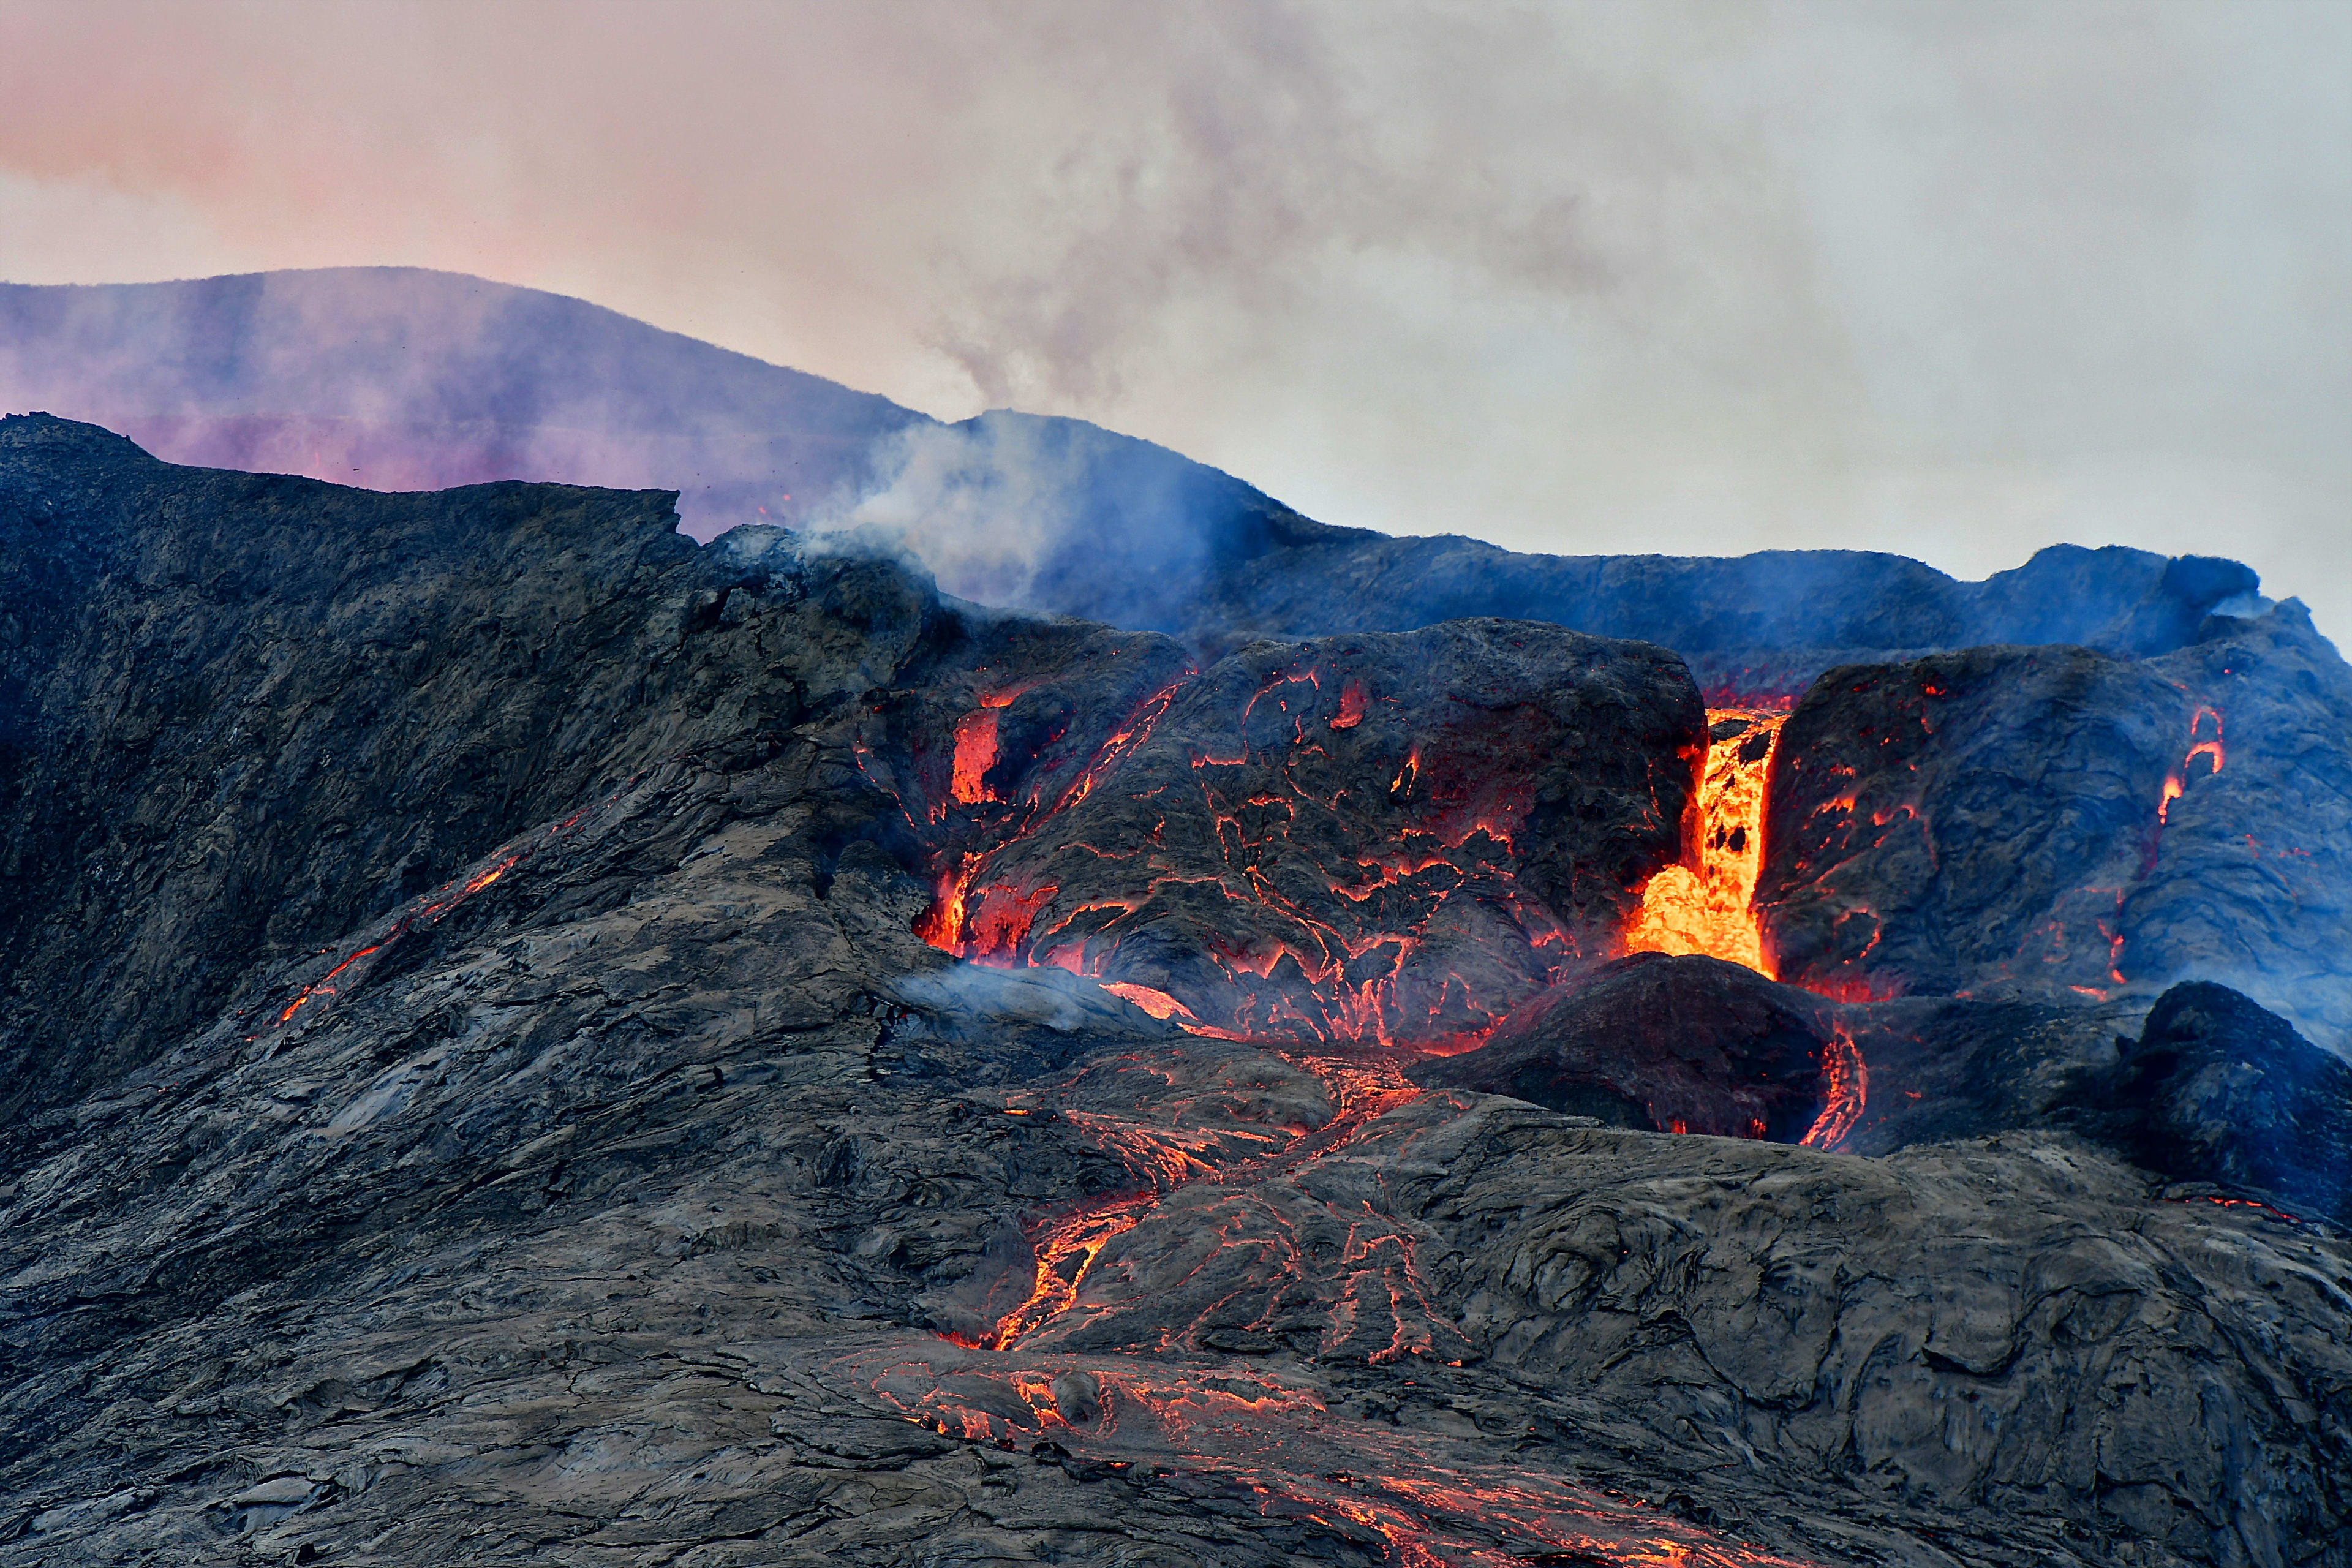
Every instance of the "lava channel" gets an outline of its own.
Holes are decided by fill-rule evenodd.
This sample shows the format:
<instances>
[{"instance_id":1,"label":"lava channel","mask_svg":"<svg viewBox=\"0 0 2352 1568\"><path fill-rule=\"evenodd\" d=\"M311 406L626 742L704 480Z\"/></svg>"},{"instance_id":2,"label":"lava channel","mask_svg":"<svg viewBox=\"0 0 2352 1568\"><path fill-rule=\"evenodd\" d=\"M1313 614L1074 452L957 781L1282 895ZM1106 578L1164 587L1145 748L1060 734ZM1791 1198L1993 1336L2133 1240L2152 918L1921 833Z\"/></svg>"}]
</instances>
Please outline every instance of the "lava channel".
<instances>
[{"instance_id":1,"label":"lava channel","mask_svg":"<svg viewBox=\"0 0 2352 1568\"><path fill-rule=\"evenodd\" d=\"M1733 962L1772 978L1753 900L1762 860L1762 831L1767 778L1786 714L1755 708L1709 709L1711 740L1697 803L1699 869L1677 864L1662 868L1643 886L1641 906L1625 932L1626 951L1707 955Z\"/></svg>"}]
</instances>

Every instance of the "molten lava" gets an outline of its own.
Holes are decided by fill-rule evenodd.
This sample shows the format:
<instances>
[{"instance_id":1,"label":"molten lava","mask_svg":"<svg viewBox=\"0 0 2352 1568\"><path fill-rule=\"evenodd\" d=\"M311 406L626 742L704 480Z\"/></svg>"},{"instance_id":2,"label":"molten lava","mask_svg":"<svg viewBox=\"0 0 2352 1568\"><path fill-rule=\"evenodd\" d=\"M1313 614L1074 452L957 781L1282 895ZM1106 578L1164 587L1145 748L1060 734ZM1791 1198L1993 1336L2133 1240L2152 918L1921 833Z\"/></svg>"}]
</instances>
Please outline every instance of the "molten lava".
<instances>
[{"instance_id":1,"label":"molten lava","mask_svg":"<svg viewBox=\"0 0 2352 1568\"><path fill-rule=\"evenodd\" d=\"M2170 804L2182 795L2190 778L2195 776L2194 763L2202 756L2210 764L2207 775L2220 773L2226 761L2221 711L2210 706L2199 706L2191 718L2189 744L2181 767L2167 776L2162 788L2158 816L2160 826L2168 822Z\"/></svg>"},{"instance_id":2,"label":"molten lava","mask_svg":"<svg viewBox=\"0 0 2352 1568\"><path fill-rule=\"evenodd\" d=\"M1643 888L1641 907L1625 934L1627 951L1710 955L1771 975L1752 901L1762 858L1762 823L1767 776L1785 714L1756 709L1714 709L1709 710L1710 732L1723 731L1710 745L1697 805L1701 867L1668 866L1653 876Z\"/></svg>"},{"instance_id":3,"label":"molten lava","mask_svg":"<svg viewBox=\"0 0 2352 1568\"><path fill-rule=\"evenodd\" d=\"M1129 983L1105 982L1101 988L1129 1002L1155 1018L1163 1020L1180 1015L1188 1019L1194 1018L1190 1009L1171 996L1156 989Z\"/></svg>"},{"instance_id":4,"label":"molten lava","mask_svg":"<svg viewBox=\"0 0 2352 1568\"><path fill-rule=\"evenodd\" d=\"M1129 972L1122 944L1172 913L1223 905L1207 949L1221 979L1160 1001L1127 995L1148 1012L1213 1037L1310 1045L1418 1043L1463 1049L1481 1042L1524 991L1481 986L1430 950L1433 921L1440 941L1460 942L1475 921L1525 943L1527 956L1505 959L1510 986L1538 984L1575 952L1575 941L1541 900L1520 894L1516 876L1541 747L1518 731L1532 710L1479 714L1460 731L1414 737L1401 756L1365 736L1376 713L1397 700L1379 695L1362 677L1305 663L1270 672L1239 707L1235 740L1193 750L1185 796L1159 808L1159 826L1124 842L1097 844L1046 833L1147 741L1184 682L1152 694L1059 798L1024 792L1016 817L965 820L946 814L994 797L984 775L1003 762L991 698L955 723L952 798L908 814L957 825L951 840L934 848L932 903L914 927L924 942L970 961L1002 967L1050 966L1100 982ZM1383 799L1358 801L1352 775L1369 744L1390 782ZM1109 860L1135 862L1128 886L1104 890L1094 868ZM1160 838L1176 812L1188 813L1202 838L1179 828L1174 853Z\"/></svg>"},{"instance_id":5,"label":"molten lava","mask_svg":"<svg viewBox=\"0 0 2352 1568\"><path fill-rule=\"evenodd\" d=\"M1844 1025L1832 1025L1832 1037L1822 1052L1825 1102L1814 1122L1800 1142L1805 1146L1833 1150L1853 1131L1866 1105L1868 1084L1867 1064Z\"/></svg>"},{"instance_id":6,"label":"molten lava","mask_svg":"<svg viewBox=\"0 0 2352 1568\"><path fill-rule=\"evenodd\" d=\"M984 773L996 763L998 713L985 706L966 716L956 727L951 777L951 796L957 803L968 805L992 801L994 797L984 782Z\"/></svg>"},{"instance_id":7,"label":"molten lava","mask_svg":"<svg viewBox=\"0 0 2352 1568\"><path fill-rule=\"evenodd\" d=\"M1029 682L979 696L980 706L959 721L955 730L950 795L955 803L967 805L993 802L999 799L983 777L999 759L999 713L1030 688Z\"/></svg>"},{"instance_id":8,"label":"molten lava","mask_svg":"<svg viewBox=\"0 0 2352 1568\"><path fill-rule=\"evenodd\" d=\"M1395 1563L1434 1566L1534 1559L1732 1564L1767 1558L1510 1463L1445 1466L1279 1379L1234 1370L1233 1343L1304 1343L1321 1360L1445 1368L1471 1351L1420 1270L1417 1227L1351 1195L1353 1146L1406 1140L1445 1113L1445 1096L1406 1080L1406 1062L1481 1044L1528 988L1554 984L1580 954L1573 932L1518 883L1543 752L1532 708L1402 736L1381 729L1401 700L1352 674L1298 663L1241 692L1234 733L1192 731L1163 771L1111 782L1175 703L1181 681L1147 698L1067 784L1020 784L991 697L953 722L952 773L904 806L931 847L935 900L914 928L926 942L975 963L1059 967L1192 1036L1255 1045L1281 1067L1270 1080L1184 1065L1242 1059L1171 1045L1084 1068L1150 1079L1130 1110L1097 1079L1078 1098L1076 1080L1005 1107L1015 1116L1047 1110L1127 1170L1117 1189L1028 1216L1021 1270L989 1288L985 1315L942 1337L960 1349L877 1370L873 1385L913 1420L999 1446L1064 1439L1113 1468L1145 1458L1236 1485L1267 1513L1328 1522ZM1765 968L1751 901L1759 868L1764 780L1781 714L1748 710L1709 715L1740 726L1709 749L1696 862L1652 879L1630 947L1719 955ZM1806 1141L1831 1147L1862 1115L1864 1068L1843 1037L1822 1052L1826 1101ZM1121 945L1190 910L1207 911L1202 978L1140 964ZM1070 809L1107 784L1146 806L1116 840ZM1075 1417L1056 1392L1079 1345L1126 1349L1083 1368L1100 1402ZM1315 1110L1231 1116L1304 1073L1322 1087ZM1491 977L1444 956L1471 931L1510 953Z\"/></svg>"},{"instance_id":9,"label":"molten lava","mask_svg":"<svg viewBox=\"0 0 2352 1568\"><path fill-rule=\"evenodd\" d=\"M1784 1560L1689 1524L1643 1501L1382 1423L1264 1366L1218 1353L1212 1332L1297 1332L1301 1310L1318 1300L1327 1322L1316 1355L1327 1360L1424 1367L1401 1387L1444 1378L1458 1350L1423 1289L1411 1230L1349 1199L1347 1177L1318 1178L1312 1168L1367 1140L1414 1137L1413 1111L1430 1097L1404 1080L1394 1059L1282 1054L1281 1059L1323 1081L1332 1108L1320 1127L1203 1127L1197 1103L1168 1121L1164 1101L1140 1119L1062 1109L1061 1116L1129 1167L1139 1186L1087 1202L1031 1228L1035 1264L1025 1300L981 1334L940 1336L960 1349L893 1347L851 1358L853 1374L909 1420L942 1433L1121 1473L1142 1464L1181 1473L1192 1496L1210 1487L1269 1517L1321 1527L1395 1563L1436 1568L1537 1562L1676 1564L1688 1568L1789 1568ZM1118 1298L1137 1292L1130 1238L1161 1204L1187 1186L1216 1196L1187 1209L1186 1237L1153 1241L1142 1258L1254 1252L1272 1271L1255 1301L1220 1281L1207 1314L1105 1356L1076 1348L1119 1343ZM1259 1080L1193 1079L1219 1104ZM1182 1071L1124 1059L1175 1088Z\"/></svg>"},{"instance_id":10,"label":"molten lava","mask_svg":"<svg viewBox=\"0 0 2352 1568\"><path fill-rule=\"evenodd\" d=\"M358 946L324 974L307 984L276 1015L272 1027L285 1027L306 1007L323 1008L339 995L355 990L366 978L376 956L409 932L434 928L448 914L550 846L573 833L596 808L592 805L504 846L462 880L413 903L371 941ZM646 775L642 771L624 782L601 805L610 807Z\"/></svg>"}]
</instances>

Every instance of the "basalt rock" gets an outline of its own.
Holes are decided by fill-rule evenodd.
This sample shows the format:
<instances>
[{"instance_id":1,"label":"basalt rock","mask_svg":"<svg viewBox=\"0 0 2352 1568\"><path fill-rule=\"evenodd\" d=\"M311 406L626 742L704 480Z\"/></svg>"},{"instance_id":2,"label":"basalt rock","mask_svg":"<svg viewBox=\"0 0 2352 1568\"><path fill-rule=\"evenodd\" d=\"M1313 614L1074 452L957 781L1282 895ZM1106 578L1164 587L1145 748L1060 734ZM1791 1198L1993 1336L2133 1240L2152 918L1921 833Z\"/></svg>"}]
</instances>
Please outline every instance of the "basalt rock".
<instances>
[{"instance_id":1,"label":"basalt rock","mask_svg":"<svg viewBox=\"0 0 2352 1568\"><path fill-rule=\"evenodd\" d=\"M55 847L18 826L27 964L65 1006L119 1005L146 1043L100 1068L76 1068L70 1032L16 1037L50 1087L0 1148L0 1563L730 1563L1485 1562L2347 1563L2352 1260L2342 1234L2290 1209L2208 1203L2065 1131L1970 1135L1878 1159L1758 1141L1603 1128L1510 1100L1410 1082L1402 1047L1216 1038L1129 982L961 962L934 945L940 856L1009 853L1118 792L1162 734L1186 678L1164 639L943 604L918 576L767 532L700 551L668 538L666 498L526 489L394 499L168 468L86 429L0 426L0 492L11 497L16 770L95 784ZM145 834L192 942L218 942L226 973L176 1013L101 984L156 927L80 889L147 800ZM1570 735L1690 739L1689 689L1612 709L1649 651L1534 640L1593 668L1534 706ZM1621 757L1551 820L1537 791L1512 853L1566 888L1629 839L1636 766ZM418 726L364 747L364 714L300 668L367 617L412 616L424 683L328 666ZM1489 625L1440 641L1463 702L1551 669ZM1313 732L1235 725L1233 684L1166 734L1247 738L1271 778ZM125 639L160 603L225 687L163 706L181 667ZM478 809L446 806L444 767L485 734L522 749ZM475 586L456 553L508 562L499 639L471 634ZM1783 992L1748 986L1711 1014L1727 1063ZM404 834L430 826L440 859L403 889ZM302 786L221 794L224 759ZM1419 724L1454 701L1433 680L1399 704ZM232 572L252 534L288 576ZM1386 640L1362 641L1368 731ZM215 855L241 868L235 896L199 889ZM1713 973L1652 961L1619 976ZM65 962L74 921L92 971Z\"/></svg>"},{"instance_id":2,"label":"basalt rock","mask_svg":"<svg viewBox=\"0 0 2352 1568\"><path fill-rule=\"evenodd\" d=\"M2289 1205L2352 1224L2352 1066L2305 1040L2285 1022L2234 991L2207 983L2189 983L2165 992L2113 1070L2090 1079L2080 1097L2083 1121L2143 1166L2187 1181L2223 1184L2230 1190L2270 1195Z\"/></svg>"},{"instance_id":3,"label":"basalt rock","mask_svg":"<svg viewBox=\"0 0 2352 1568\"><path fill-rule=\"evenodd\" d=\"M1803 1138L1829 1108L1826 1089L1837 1049L1820 999L1717 958L1643 953L1610 964L1580 984L1548 992L1514 1012L1477 1051L1427 1061L1409 1074L1418 1084L1499 1093L1613 1126L1795 1142Z\"/></svg>"},{"instance_id":4,"label":"basalt rock","mask_svg":"<svg viewBox=\"0 0 2352 1568\"><path fill-rule=\"evenodd\" d=\"M1193 1021L1237 1037L1323 1043L1358 1037L1425 1042L1482 1031L1519 1001L1612 950L1643 880L1678 855L1694 758L1706 748L1704 707L1682 666L1663 649L1601 641L1540 624L1467 620L1410 634L1251 647L1170 692L1113 768L1045 816L1024 816L998 848L946 863L941 942L980 963L1045 965L1149 989ZM1018 704L970 716L1003 732Z\"/></svg>"},{"instance_id":5,"label":"basalt rock","mask_svg":"<svg viewBox=\"0 0 2352 1568\"><path fill-rule=\"evenodd\" d=\"M2064 647L1980 648L1901 664L1834 669L1809 691L1783 727L1771 769L1757 906L1781 977L1853 999L1904 994L2151 999L2168 983L2190 976L2230 983L2332 1043L2352 1032L2352 989L2340 958L2352 945L2352 673L2292 600L2257 620L2210 617L2194 645L2160 658L2132 661Z\"/></svg>"},{"instance_id":6,"label":"basalt rock","mask_svg":"<svg viewBox=\"0 0 2352 1568\"><path fill-rule=\"evenodd\" d=\"M2121 1058L2116 1041L2141 1028L2147 1008L2127 1000L2094 1005L1916 997L1879 1003L1842 1003L1710 957L1641 953L1532 999L1506 1019L1476 1050L1427 1059L1407 1070L1416 1084L1501 1094L1613 1126L1797 1142L1866 1155L2023 1130L2080 1131L2129 1158L2140 1156L2137 1120L2087 1121L2081 1108L2107 1099Z\"/></svg>"}]
</instances>

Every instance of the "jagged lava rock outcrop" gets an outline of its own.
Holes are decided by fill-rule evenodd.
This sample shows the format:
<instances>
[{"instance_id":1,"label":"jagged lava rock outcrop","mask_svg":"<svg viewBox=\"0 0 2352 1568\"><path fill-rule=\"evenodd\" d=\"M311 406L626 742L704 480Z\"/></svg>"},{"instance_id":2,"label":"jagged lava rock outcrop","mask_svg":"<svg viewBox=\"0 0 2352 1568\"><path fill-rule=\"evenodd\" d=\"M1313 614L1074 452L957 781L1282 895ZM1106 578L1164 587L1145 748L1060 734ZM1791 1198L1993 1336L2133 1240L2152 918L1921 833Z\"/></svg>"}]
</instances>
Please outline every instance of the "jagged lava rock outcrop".
<instances>
[{"instance_id":1,"label":"jagged lava rock outcrop","mask_svg":"<svg viewBox=\"0 0 2352 1568\"><path fill-rule=\"evenodd\" d=\"M2210 617L2190 647L2137 661L2067 647L1979 648L1895 665L1839 668L1812 687L1782 729L1770 775L1757 907L1782 978L1838 994L2147 994L2179 977L2218 980L2249 993L2334 1044L2352 1031L2352 672L2293 600L2257 618Z\"/></svg>"}]
</instances>

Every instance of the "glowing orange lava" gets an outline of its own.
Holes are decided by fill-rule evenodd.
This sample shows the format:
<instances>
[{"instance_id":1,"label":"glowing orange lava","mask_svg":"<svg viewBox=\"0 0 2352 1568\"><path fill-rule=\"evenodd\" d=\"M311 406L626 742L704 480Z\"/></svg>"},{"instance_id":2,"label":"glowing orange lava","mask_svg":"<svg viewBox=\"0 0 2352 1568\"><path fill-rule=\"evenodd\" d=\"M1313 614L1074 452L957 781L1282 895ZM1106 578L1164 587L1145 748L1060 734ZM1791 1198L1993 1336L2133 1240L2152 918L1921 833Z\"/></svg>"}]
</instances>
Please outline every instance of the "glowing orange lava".
<instances>
[{"instance_id":1,"label":"glowing orange lava","mask_svg":"<svg viewBox=\"0 0 2352 1568\"><path fill-rule=\"evenodd\" d=\"M935 889L933 904L914 921L913 931L919 938L935 948L960 955L962 952L965 904L971 882L979 867L982 857L968 853L959 856L953 868L941 872Z\"/></svg>"},{"instance_id":2,"label":"glowing orange lava","mask_svg":"<svg viewBox=\"0 0 2352 1568\"><path fill-rule=\"evenodd\" d=\"M2210 706L2199 706L2192 716L2189 745L2180 769L2167 775L2159 800L2158 824L2167 824L2170 804L2183 795L2197 759L2201 756L2210 761L2209 775L2221 772L2226 760L2221 711ZM2210 734L2206 734L2209 720Z\"/></svg>"},{"instance_id":3,"label":"glowing orange lava","mask_svg":"<svg viewBox=\"0 0 2352 1568\"><path fill-rule=\"evenodd\" d=\"M1865 1108L1868 1085L1867 1064L1843 1025L1832 1025L1833 1036L1822 1055L1826 1100L1816 1120L1800 1142L1805 1146L1833 1150L1853 1128Z\"/></svg>"},{"instance_id":4,"label":"glowing orange lava","mask_svg":"<svg viewBox=\"0 0 2352 1568\"><path fill-rule=\"evenodd\" d=\"M994 796L984 782L984 775L997 759L997 712L985 706L966 716L956 727L951 780L951 796L957 803L970 805L992 800Z\"/></svg>"},{"instance_id":5,"label":"glowing orange lava","mask_svg":"<svg viewBox=\"0 0 2352 1568\"><path fill-rule=\"evenodd\" d=\"M1101 988L1129 1002L1155 1018L1164 1020L1180 1014L1187 1019L1193 1019L1194 1016L1184 1005L1167 994L1152 988L1128 983L1106 982Z\"/></svg>"},{"instance_id":6,"label":"glowing orange lava","mask_svg":"<svg viewBox=\"0 0 2352 1568\"><path fill-rule=\"evenodd\" d=\"M956 726L950 783L950 796L957 804L971 805L992 802L999 798L985 782L984 775L997 762L999 752L998 722L1000 710L1007 707L1034 683L1026 682L995 692L979 696L980 707L965 716Z\"/></svg>"},{"instance_id":7,"label":"glowing orange lava","mask_svg":"<svg viewBox=\"0 0 2352 1568\"><path fill-rule=\"evenodd\" d=\"M1752 902L1762 858L1762 821L1767 774L1785 714L1750 709L1709 710L1710 727L1742 720L1747 727L1710 744L1698 803L1701 866L1674 865L1661 869L1643 886L1642 905L1624 936L1626 951L1708 955L1734 962L1770 976Z\"/></svg>"},{"instance_id":8,"label":"glowing orange lava","mask_svg":"<svg viewBox=\"0 0 2352 1568\"><path fill-rule=\"evenodd\" d=\"M1279 1137L1251 1131L1227 1135L1265 1151L1230 1166L1215 1163L1223 1141L1213 1135L1066 1109L1059 1115L1126 1166L1141 1185L1087 1201L1027 1230L1036 1260L1027 1296L985 1335L942 1335L964 1348L1010 1350L1075 1307L1090 1271L1106 1247L1146 1218L1170 1193L1199 1181L1242 1185L1328 1155L1351 1144L1377 1118L1411 1103L1426 1092L1404 1079L1399 1059L1387 1056L1361 1058L1285 1054L1283 1058L1321 1079L1330 1094L1334 1112L1322 1125ZM1104 989L1164 999L1179 1012L1182 1006L1150 988L1113 984Z\"/></svg>"},{"instance_id":9,"label":"glowing orange lava","mask_svg":"<svg viewBox=\"0 0 2352 1568\"><path fill-rule=\"evenodd\" d=\"M285 1027L306 1007L315 1003L321 1007L363 981L372 966L368 962L411 931L430 929L458 906L497 881L547 846L572 833L595 807L583 807L564 819L547 825L543 835L535 833L511 842L463 880L415 903L390 922L374 940L356 948L317 980L309 984L275 1016L274 1026ZM602 803L610 806L645 776L643 770L625 782Z\"/></svg>"}]
</instances>

